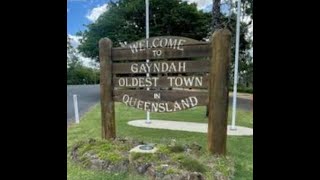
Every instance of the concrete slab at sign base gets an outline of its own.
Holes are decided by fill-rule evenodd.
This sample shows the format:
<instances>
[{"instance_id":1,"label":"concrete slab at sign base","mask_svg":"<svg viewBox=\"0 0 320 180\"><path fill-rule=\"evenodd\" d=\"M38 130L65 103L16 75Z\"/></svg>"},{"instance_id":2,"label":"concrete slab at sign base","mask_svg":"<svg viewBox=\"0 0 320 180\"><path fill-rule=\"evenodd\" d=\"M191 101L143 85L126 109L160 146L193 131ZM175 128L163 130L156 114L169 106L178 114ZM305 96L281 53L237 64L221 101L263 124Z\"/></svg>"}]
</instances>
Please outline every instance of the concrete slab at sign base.
<instances>
[{"instance_id":1,"label":"concrete slab at sign base","mask_svg":"<svg viewBox=\"0 0 320 180\"><path fill-rule=\"evenodd\" d=\"M143 119L139 120L133 120L128 122L128 124L132 126L148 128L161 129L175 130L182 131L196 132L207 133L208 124L206 123L182 122L180 121L156 120L151 120L151 123L146 123L146 119ZM236 126L236 130L230 130L230 126L228 124L227 130L227 134L231 136L249 136L253 135L253 129L248 127Z\"/></svg>"}]
</instances>

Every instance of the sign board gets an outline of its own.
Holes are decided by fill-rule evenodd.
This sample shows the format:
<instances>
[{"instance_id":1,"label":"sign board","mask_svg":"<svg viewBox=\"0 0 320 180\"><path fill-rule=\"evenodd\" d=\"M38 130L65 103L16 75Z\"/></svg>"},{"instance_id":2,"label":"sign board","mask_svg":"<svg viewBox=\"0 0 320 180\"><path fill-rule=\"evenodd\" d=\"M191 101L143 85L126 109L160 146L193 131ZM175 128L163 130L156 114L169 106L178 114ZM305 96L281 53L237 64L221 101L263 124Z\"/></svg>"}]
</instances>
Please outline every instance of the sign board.
<instances>
[{"instance_id":1,"label":"sign board","mask_svg":"<svg viewBox=\"0 0 320 180\"><path fill-rule=\"evenodd\" d=\"M146 111L162 113L167 112L176 112L202 105L207 105L209 110L208 121L208 148L211 153L225 154L226 150L228 95L228 68L230 57L230 47L231 32L225 29L221 29L214 33L211 42L203 42L184 37L172 36L166 36L154 37L134 42L121 47L112 48L112 42L109 38L104 38L99 41L100 75L102 130L102 137L108 139L114 139L116 136L114 102L121 102L128 106ZM149 59L148 64L145 59Z\"/></svg>"},{"instance_id":2,"label":"sign board","mask_svg":"<svg viewBox=\"0 0 320 180\"><path fill-rule=\"evenodd\" d=\"M151 112L174 112L188 109L200 105L206 105L208 97L207 90L209 79L207 74L209 73L210 61L206 57L210 55L210 43L197 41L189 38L173 36L162 36L142 40L132 43L120 48L113 48L112 51L112 81L114 101L119 101L128 106ZM154 61L146 63L144 59L150 59ZM146 88L152 89L148 92ZM149 78L145 75L149 73ZM197 91L197 89L202 89L202 91Z\"/></svg>"}]
</instances>

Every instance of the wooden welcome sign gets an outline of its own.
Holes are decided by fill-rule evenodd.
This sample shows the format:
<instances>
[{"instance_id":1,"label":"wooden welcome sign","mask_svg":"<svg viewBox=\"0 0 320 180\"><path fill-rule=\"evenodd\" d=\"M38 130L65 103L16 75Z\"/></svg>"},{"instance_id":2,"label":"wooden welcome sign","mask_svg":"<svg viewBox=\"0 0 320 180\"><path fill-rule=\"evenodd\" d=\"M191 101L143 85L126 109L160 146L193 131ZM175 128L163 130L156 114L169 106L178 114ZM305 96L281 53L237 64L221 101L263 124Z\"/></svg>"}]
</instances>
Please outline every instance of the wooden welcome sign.
<instances>
[{"instance_id":1,"label":"wooden welcome sign","mask_svg":"<svg viewBox=\"0 0 320 180\"><path fill-rule=\"evenodd\" d=\"M99 43L100 73L101 100L102 124L102 138L114 139L116 135L115 131L114 102L121 102L128 106L151 112L173 112L185 110L197 106L201 106L208 105L209 109L208 134L208 147L211 152L225 153L226 132L227 122L228 92L228 65L230 57L230 41L231 33L227 30L219 30L213 34L212 42L203 42L184 37L172 36L166 36L154 37L142 40L120 47L113 48L111 40L107 38L101 39ZM150 62L145 62L147 58Z\"/></svg>"}]
</instances>

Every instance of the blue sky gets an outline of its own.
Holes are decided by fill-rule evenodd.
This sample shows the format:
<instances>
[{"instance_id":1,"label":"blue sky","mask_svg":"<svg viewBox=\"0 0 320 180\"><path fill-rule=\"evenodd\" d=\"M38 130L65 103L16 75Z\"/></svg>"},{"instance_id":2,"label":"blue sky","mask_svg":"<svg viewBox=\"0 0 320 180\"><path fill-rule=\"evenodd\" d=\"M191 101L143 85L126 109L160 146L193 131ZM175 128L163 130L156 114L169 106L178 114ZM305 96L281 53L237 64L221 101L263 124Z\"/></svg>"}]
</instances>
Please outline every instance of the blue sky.
<instances>
[{"instance_id":1,"label":"blue sky","mask_svg":"<svg viewBox=\"0 0 320 180\"><path fill-rule=\"evenodd\" d=\"M101 15L101 14L107 10L107 3L111 0L67 0L67 31L68 35L71 39L71 44L75 49L80 43L79 39L82 38L75 35L77 32L82 31L87 27L83 26L93 22ZM212 5L212 0L182 0L190 3L194 2L198 4L198 9L202 9L205 11L211 11ZM89 66L90 58L83 57L80 53L79 55L80 59L84 62L85 65ZM221 11L226 12L229 8L223 5L222 4ZM222 0L222 3L230 1ZM152 6L152 4L149 5Z\"/></svg>"},{"instance_id":2,"label":"blue sky","mask_svg":"<svg viewBox=\"0 0 320 180\"><path fill-rule=\"evenodd\" d=\"M84 30L86 28L82 25L84 24L88 24L93 22L89 20L90 15L94 16L93 11L91 11L95 8L99 8L110 0L67 0L67 30L68 34L75 35L76 32Z\"/></svg>"},{"instance_id":3,"label":"blue sky","mask_svg":"<svg viewBox=\"0 0 320 180\"><path fill-rule=\"evenodd\" d=\"M85 28L84 24L88 24L92 22L102 13L106 10L106 5L104 5L110 1L108 0L67 0L67 31L69 35L74 35L79 31L83 31ZM212 0L183 0L185 1L192 2L196 2L198 5L198 9L203 9L206 11L211 11L212 4ZM225 8L222 7L222 12Z\"/></svg>"}]
</instances>

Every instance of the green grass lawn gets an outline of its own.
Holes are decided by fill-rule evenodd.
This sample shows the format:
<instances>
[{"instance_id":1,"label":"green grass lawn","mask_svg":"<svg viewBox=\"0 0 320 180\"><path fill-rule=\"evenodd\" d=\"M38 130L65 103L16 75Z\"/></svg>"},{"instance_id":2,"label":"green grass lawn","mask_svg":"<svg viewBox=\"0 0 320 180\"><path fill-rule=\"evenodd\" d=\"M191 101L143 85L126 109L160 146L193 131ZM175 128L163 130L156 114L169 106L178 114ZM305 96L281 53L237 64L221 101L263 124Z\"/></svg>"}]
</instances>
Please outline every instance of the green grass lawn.
<instances>
[{"instance_id":1,"label":"green grass lawn","mask_svg":"<svg viewBox=\"0 0 320 180\"><path fill-rule=\"evenodd\" d=\"M202 146L203 151L206 151L207 145L207 134L190 132L142 128L130 126L126 122L137 119L144 119L146 116L146 112L128 107L120 103L116 103L116 132L118 137L124 137L124 136L138 139L146 142L159 143L166 143L174 139L178 142L187 144L195 142ZM110 174L97 171L88 170L84 169L73 163L70 159L70 150L75 141L84 140L91 138L101 138L101 128L100 105L96 105L87 113L81 119L79 125L74 125L68 128L67 147L68 147L67 164L67 174L68 180L121 180L125 179L132 180L139 180L144 178L138 176L134 176L126 174ZM253 179L253 141L252 136L248 137L242 137L228 136L227 143L227 152L235 161L235 180L248 180ZM204 106L200 106L189 110L172 113L151 113L151 120L154 119L168 120L192 122L207 122L205 115L206 110ZM253 121L252 112L242 111L238 110L237 113L237 125L249 127L253 127ZM228 116L229 114L229 125L231 121L231 107Z\"/></svg>"}]
</instances>

